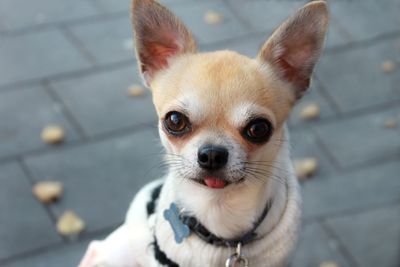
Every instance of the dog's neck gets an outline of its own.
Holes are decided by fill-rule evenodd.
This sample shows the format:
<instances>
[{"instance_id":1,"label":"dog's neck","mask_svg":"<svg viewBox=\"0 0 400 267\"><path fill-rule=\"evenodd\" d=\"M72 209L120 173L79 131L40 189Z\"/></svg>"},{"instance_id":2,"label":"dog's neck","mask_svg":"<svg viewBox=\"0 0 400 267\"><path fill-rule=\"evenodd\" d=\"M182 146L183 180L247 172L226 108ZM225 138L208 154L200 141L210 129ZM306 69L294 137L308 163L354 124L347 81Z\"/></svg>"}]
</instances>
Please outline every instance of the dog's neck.
<instances>
[{"instance_id":1,"label":"dog's neck","mask_svg":"<svg viewBox=\"0 0 400 267\"><path fill-rule=\"evenodd\" d=\"M286 197L287 189L284 180L279 180L269 177L258 177L261 179L250 179L246 180L241 184L228 186L227 188L220 190L210 189L189 181L182 181L182 178L174 179L173 175L170 175L174 190L173 195L178 205L191 215L195 217L206 227L213 233L218 236L226 239L239 238L245 233L252 229L254 224L260 217L266 205L270 202L271 206L266 217L256 231L259 236L265 235L277 224L282 214L286 204ZM283 146L277 155L275 167L269 171L276 177L284 178L287 172L290 167L281 164L290 164L288 149Z\"/></svg>"}]
</instances>

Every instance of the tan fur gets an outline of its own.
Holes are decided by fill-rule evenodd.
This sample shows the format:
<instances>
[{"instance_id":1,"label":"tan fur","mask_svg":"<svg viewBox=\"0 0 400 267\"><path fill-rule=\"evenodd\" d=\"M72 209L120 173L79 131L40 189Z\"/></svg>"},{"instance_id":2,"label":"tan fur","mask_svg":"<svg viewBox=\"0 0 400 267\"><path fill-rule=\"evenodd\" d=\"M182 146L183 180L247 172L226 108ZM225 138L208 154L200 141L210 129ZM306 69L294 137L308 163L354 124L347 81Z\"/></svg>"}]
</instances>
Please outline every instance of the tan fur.
<instances>
[{"instance_id":1,"label":"tan fur","mask_svg":"<svg viewBox=\"0 0 400 267\"><path fill-rule=\"evenodd\" d=\"M204 120L195 122L193 130L189 135L194 135L203 129L217 129L228 133L246 146L250 145L239 134L239 130L228 123L232 110L242 102L250 102L269 109L274 128L279 129L287 118L294 102L294 97L287 84L275 78L269 68L256 59L251 59L231 51L220 51L209 53L182 55L173 61L170 68L158 73L150 85L153 93L153 101L160 119L169 111L170 104L188 95L197 95L201 103L207 103L207 114L203 114ZM177 140L178 144L183 140Z\"/></svg>"}]
</instances>

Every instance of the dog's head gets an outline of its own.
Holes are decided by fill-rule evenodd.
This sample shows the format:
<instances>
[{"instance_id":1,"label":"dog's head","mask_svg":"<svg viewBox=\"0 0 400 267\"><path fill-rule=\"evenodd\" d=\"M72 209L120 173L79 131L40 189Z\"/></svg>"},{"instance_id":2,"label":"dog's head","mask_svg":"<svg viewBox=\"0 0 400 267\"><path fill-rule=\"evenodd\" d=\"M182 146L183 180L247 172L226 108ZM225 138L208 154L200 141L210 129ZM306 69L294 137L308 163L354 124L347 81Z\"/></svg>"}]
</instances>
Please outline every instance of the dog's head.
<instances>
[{"instance_id":1,"label":"dog's head","mask_svg":"<svg viewBox=\"0 0 400 267\"><path fill-rule=\"evenodd\" d=\"M284 124L296 100L302 96L309 86L313 68L322 50L328 21L328 13L326 3L322 1L316 1L308 4L280 26L261 48L257 57L253 59L230 51L220 51L208 53L197 53L195 42L190 32L177 17L164 7L154 0L133 0L133 20L137 57L141 73L146 83L153 93L153 99L159 118L159 128L161 140L167 151L167 162L173 171L180 177L213 188L220 188L249 179L255 179L271 167L282 143Z\"/></svg>"}]
</instances>

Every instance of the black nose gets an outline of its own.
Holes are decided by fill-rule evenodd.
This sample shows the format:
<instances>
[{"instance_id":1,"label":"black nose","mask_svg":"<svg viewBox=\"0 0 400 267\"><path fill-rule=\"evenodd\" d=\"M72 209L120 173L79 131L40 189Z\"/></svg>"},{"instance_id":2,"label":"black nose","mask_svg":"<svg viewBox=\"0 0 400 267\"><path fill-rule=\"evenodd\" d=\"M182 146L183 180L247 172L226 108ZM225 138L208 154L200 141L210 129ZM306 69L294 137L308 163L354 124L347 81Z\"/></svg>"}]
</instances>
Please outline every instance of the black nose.
<instances>
[{"instance_id":1,"label":"black nose","mask_svg":"<svg viewBox=\"0 0 400 267\"><path fill-rule=\"evenodd\" d=\"M225 166L228 160L228 154L229 156L228 150L224 147L220 146L207 145L200 147L200 148L198 152L198 162L201 168L209 170L216 170L221 168Z\"/></svg>"}]
</instances>

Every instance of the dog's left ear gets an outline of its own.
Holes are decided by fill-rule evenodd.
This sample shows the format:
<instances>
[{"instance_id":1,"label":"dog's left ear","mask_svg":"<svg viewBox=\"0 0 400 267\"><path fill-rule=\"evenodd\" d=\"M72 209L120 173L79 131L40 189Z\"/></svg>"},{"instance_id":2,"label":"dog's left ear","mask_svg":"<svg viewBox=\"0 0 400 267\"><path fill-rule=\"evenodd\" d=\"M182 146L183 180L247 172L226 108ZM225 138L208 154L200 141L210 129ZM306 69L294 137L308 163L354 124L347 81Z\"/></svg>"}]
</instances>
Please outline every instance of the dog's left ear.
<instances>
[{"instance_id":1,"label":"dog's left ear","mask_svg":"<svg viewBox=\"0 0 400 267\"><path fill-rule=\"evenodd\" d=\"M186 53L192 53L196 52L196 47L195 42L190 32L178 18L166 8L154 0L133 0L132 5L132 17L134 32L136 49L136 53L140 70L148 87L155 75L161 70L167 68L171 59L176 56Z\"/></svg>"},{"instance_id":2,"label":"dog's left ear","mask_svg":"<svg viewBox=\"0 0 400 267\"><path fill-rule=\"evenodd\" d=\"M258 55L258 59L269 64L278 75L284 80L292 84L295 91L296 98L300 98L309 86L313 69L322 51L328 24L329 17L327 5L324 1L314 1L301 8L297 13L282 24L262 47Z\"/></svg>"}]
</instances>

